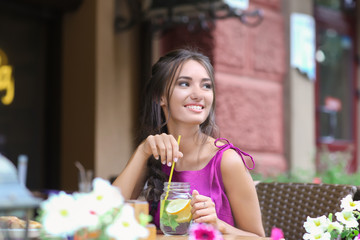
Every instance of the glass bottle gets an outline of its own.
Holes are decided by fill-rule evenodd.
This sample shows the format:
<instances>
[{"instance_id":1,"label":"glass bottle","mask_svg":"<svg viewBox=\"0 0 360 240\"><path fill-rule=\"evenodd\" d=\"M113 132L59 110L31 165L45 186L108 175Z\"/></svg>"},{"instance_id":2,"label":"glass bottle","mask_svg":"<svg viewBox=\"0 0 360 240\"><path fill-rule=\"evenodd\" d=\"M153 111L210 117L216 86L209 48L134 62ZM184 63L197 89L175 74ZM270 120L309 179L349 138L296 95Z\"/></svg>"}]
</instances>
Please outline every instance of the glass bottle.
<instances>
[{"instance_id":1,"label":"glass bottle","mask_svg":"<svg viewBox=\"0 0 360 240\"><path fill-rule=\"evenodd\" d=\"M188 234L188 229L192 218L190 201L191 201L190 187L190 183L186 182L171 182L169 187L167 181L164 185L164 191L161 196L160 211L160 228L165 235L184 235Z\"/></svg>"}]
</instances>

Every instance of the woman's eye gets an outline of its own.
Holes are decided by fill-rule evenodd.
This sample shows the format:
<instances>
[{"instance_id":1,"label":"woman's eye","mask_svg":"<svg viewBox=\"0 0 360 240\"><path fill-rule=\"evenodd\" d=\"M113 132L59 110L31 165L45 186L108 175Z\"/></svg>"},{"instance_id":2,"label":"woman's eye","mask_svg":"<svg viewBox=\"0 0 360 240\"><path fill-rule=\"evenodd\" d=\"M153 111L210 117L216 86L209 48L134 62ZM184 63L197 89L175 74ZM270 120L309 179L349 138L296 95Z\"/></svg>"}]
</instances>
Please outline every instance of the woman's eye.
<instances>
[{"instance_id":1,"label":"woman's eye","mask_svg":"<svg viewBox=\"0 0 360 240\"><path fill-rule=\"evenodd\" d=\"M187 82L179 82L179 86L184 87L188 87L189 85L189 83Z\"/></svg>"},{"instance_id":2,"label":"woman's eye","mask_svg":"<svg viewBox=\"0 0 360 240\"><path fill-rule=\"evenodd\" d=\"M207 89L212 89L212 84L211 83L207 83L202 86Z\"/></svg>"}]
</instances>

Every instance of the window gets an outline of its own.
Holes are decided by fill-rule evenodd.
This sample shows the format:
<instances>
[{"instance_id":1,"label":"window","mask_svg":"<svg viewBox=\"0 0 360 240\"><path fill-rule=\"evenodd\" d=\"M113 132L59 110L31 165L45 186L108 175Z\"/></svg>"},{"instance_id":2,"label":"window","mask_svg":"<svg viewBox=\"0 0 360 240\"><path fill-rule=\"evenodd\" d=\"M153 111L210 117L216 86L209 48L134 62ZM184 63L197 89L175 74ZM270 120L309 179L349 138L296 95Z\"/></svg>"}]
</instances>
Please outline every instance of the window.
<instances>
[{"instance_id":1,"label":"window","mask_svg":"<svg viewBox=\"0 0 360 240\"><path fill-rule=\"evenodd\" d=\"M356 0L315 0L316 40L317 49L316 52L317 72L316 81L316 107L317 111L316 116L316 138L318 146L326 144L330 151L344 151L352 148L352 160L349 166L354 171L356 167L356 158L357 152L356 147L357 137L356 132L357 126L356 97L356 59L355 54L356 44L355 36L356 26L356 18L355 16Z\"/></svg>"}]
</instances>

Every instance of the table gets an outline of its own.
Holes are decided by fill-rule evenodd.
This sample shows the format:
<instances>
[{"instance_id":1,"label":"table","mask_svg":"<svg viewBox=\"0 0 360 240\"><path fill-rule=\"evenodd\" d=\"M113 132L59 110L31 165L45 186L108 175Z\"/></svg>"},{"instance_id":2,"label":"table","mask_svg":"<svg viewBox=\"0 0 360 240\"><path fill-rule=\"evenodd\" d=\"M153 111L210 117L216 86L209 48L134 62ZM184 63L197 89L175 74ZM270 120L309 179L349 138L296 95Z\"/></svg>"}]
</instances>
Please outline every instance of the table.
<instances>
[{"instance_id":1,"label":"table","mask_svg":"<svg viewBox=\"0 0 360 240\"><path fill-rule=\"evenodd\" d=\"M266 238L249 236L245 236L229 235L223 235L224 240L270 240L270 238ZM188 236L166 236L161 234L157 234L156 236L156 240L187 240L188 238Z\"/></svg>"}]
</instances>

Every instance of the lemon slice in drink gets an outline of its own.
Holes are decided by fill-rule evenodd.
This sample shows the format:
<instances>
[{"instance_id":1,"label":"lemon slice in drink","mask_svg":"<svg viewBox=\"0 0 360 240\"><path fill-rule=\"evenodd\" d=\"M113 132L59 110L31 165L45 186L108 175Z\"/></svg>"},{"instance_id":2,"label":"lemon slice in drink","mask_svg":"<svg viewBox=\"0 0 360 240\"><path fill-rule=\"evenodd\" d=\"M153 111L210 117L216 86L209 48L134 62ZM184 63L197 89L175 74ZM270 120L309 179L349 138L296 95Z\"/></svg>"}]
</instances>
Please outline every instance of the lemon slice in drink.
<instances>
[{"instance_id":1,"label":"lemon slice in drink","mask_svg":"<svg viewBox=\"0 0 360 240\"><path fill-rule=\"evenodd\" d=\"M188 207L187 207L176 215L179 217L176 218L176 222L181 223L190 222L192 218L191 210L191 206L189 204Z\"/></svg>"},{"instance_id":2,"label":"lemon slice in drink","mask_svg":"<svg viewBox=\"0 0 360 240\"><path fill-rule=\"evenodd\" d=\"M170 214L177 214L187 208L190 204L190 199L175 199L170 201L166 208L166 212Z\"/></svg>"},{"instance_id":3,"label":"lemon slice in drink","mask_svg":"<svg viewBox=\"0 0 360 240\"><path fill-rule=\"evenodd\" d=\"M180 223L186 222L190 222L192 218L190 200L188 199L176 199L171 201L169 201L171 202L167 205L166 210L167 213L173 215L177 215L176 221Z\"/></svg>"}]
</instances>

